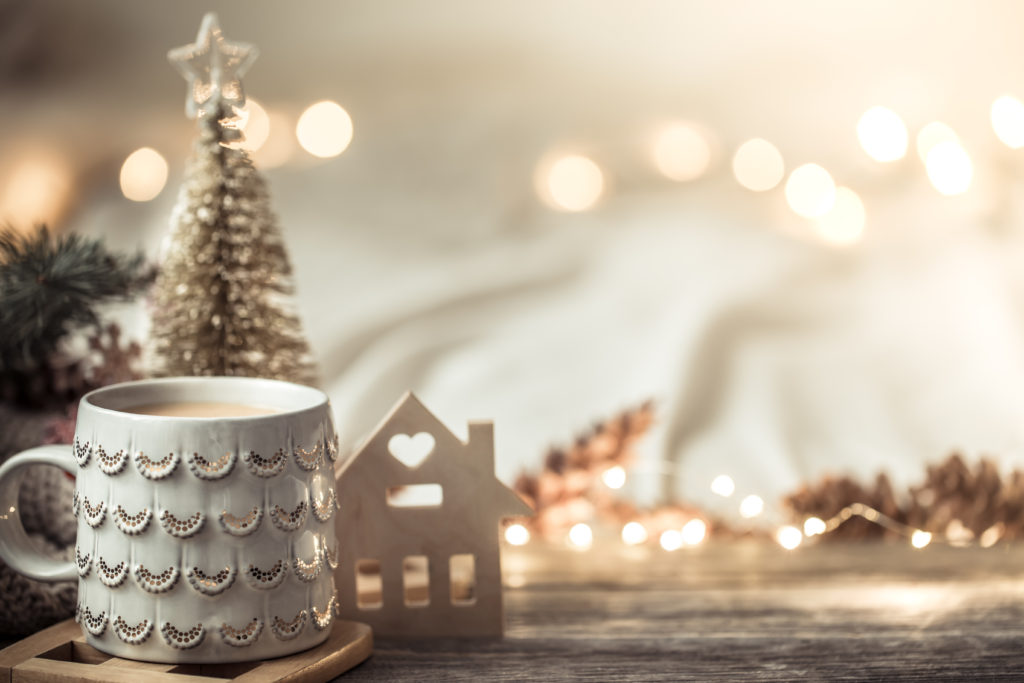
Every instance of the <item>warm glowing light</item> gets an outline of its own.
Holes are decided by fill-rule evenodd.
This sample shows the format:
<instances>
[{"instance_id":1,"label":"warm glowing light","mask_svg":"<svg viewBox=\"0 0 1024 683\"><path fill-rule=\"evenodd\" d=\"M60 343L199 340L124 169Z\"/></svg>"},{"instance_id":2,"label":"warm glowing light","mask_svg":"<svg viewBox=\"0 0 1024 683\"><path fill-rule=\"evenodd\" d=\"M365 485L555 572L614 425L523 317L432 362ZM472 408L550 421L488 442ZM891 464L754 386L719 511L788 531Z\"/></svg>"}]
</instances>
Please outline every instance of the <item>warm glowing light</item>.
<instances>
[{"instance_id":1,"label":"warm glowing light","mask_svg":"<svg viewBox=\"0 0 1024 683\"><path fill-rule=\"evenodd\" d=\"M648 534L646 529L640 522L630 522L623 526L621 536L624 543L628 545L636 545L644 543L648 538Z\"/></svg>"},{"instance_id":2,"label":"warm glowing light","mask_svg":"<svg viewBox=\"0 0 1024 683\"><path fill-rule=\"evenodd\" d=\"M38 223L55 223L66 207L72 187L71 171L61 157L48 154L33 154L16 163L5 180L0 195L0 221L19 228L29 228Z\"/></svg>"},{"instance_id":3,"label":"warm glowing light","mask_svg":"<svg viewBox=\"0 0 1024 683\"><path fill-rule=\"evenodd\" d=\"M741 502L739 508L740 515L745 518L752 518L758 516L763 512L764 504L762 499L758 496L753 494L745 497Z\"/></svg>"},{"instance_id":4,"label":"warm glowing light","mask_svg":"<svg viewBox=\"0 0 1024 683\"><path fill-rule=\"evenodd\" d=\"M847 246L860 241L863 235L866 219L865 210L862 200L853 190L845 187L836 188L835 202L831 210L817 219L816 227L822 239L831 244L838 246Z\"/></svg>"},{"instance_id":5,"label":"warm glowing light","mask_svg":"<svg viewBox=\"0 0 1024 683\"><path fill-rule=\"evenodd\" d=\"M623 487L626 481L626 472L622 467L616 465L605 470L602 476L602 480L607 487L613 489L619 489Z\"/></svg>"},{"instance_id":6,"label":"warm glowing light","mask_svg":"<svg viewBox=\"0 0 1024 683\"><path fill-rule=\"evenodd\" d=\"M254 161L261 167L267 169L278 167L289 161L295 150L295 139L290 133L293 128L293 124L288 116L271 110L268 114L268 137L262 146L252 154Z\"/></svg>"},{"instance_id":7,"label":"warm glowing light","mask_svg":"<svg viewBox=\"0 0 1024 683\"><path fill-rule=\"evenodd\" d=\"M792 550L798 547L802 543L803 535L799 529L793 526L786 525L778 529L775 536L777 542L784 548L788 550Z\"/></svg>"},{"instance_id":8,"label":"warm glowing light","mask_svg":"<svg viewBox=\"0 0 1024 683\"><path fill-rule=\"evenodd\" d=\"M898 160L905 156L908 146L908 131L905 124L898 114L887 108L879 106L874 106L866 111L861 117L857 125L857 133L861 146L870 157L881 162L890 162Z\"/></svg>"},{"instance_id":9,"label":"warm glowing light","mask_svg":"<svg viewBox=\"0 0 1024 683\"><path fill-rule=\"evenodd\" d=\"M707 532L707 525L702 519L690 519L683 527L681 533L681 537L684 544L693 546L699 544L705 539Z\"/></svg>"},{"instance_id":10,"label":"warm glowing light","mask_svg":"<svg viewBox=\"0 0 1024 683\"><path fill-rule=\"evenodd\" d=\"M658 137L654 145L653 155L656 166L664 175L673 180L684 182L693 180L704 174L710 165L712 151L709 142L699 129L690 124L680 123L667 128Z\"/></svg>"},{"instance_id":11,"label":"warm glowing light","mask_svg":"<svg viewBox=\"0 0 1024 683\"><path fill-rule=\"evenodd\" d=\"M122 192L126 198L133 201L142 202L149 201L158 196L165 186L168 176L168 164L161 154L152 148L146 147L137 150L128 156L121 168L120 175L120 184Z\"/></svg>"},{"instance_id":12,"label":"warm glowing light","mask_svg":"<svg viewBox=\"0 0 1024 683\"><path fill-rule=\"evenodd\" d=\"M577 523L570 529L568 537L571 544L578 548L585 549L591 547L593 540L593 532L589 525L582 523Z\"/></svg>"},{"instance_id":13,"label":"warm glowing light","mask_svg":"<svg viewBox=\"0 0 1024 683\"><path fill-rule=\"evenodd\" d=\"M667 551L675 551L682 547L683 543L683 538L681 532L675 529L670 529L663 532L659 539L660 544L663 549Z\"/></svg>"},{"instance_id":14,"label":"warm glowing light","mask_svg":"<svg viewBox=\"0 0 1024 683\"><path fill-rule=\"evenodd\" d=\"M711 483L711 491L716 494L723 497L729 497L735 492L735 485L733 479L729 476L724 474L715 477Z\"/></svg>"},{"instance_id":15,"label":"warm glowing light","mask_svg":"<svg viewBox=\"0 0 1024 683\"><path fill-rule=\"evenodd\" d=\"M969 187L973 177L973 165L969 156L966 151L959 143L952 141L945 141L935 145L927 155L925 164L928 177L935 188L944 195L950 196L964 193Z\"/></svg>"},{"instance_id":16,"label":"warm glowing light","mask_svg":"<svg viewBox=\"0 0 1024 683\"><path fill-rule=\"evenodd\" d=\"M522 546L529 542L531 536L529 530L524 526L520 524L512 524L505 529L505 538L508 543L515 546Z\"/></svg>"},{"instance_id":17,"label":"warm glowing light","mask_svg":"<svg viewBox=\"0 0 1024 683\"><path fill-rule=\"evenodd\" d=\"M323 158L339 156L350 144L353 134L353 125L350 116L340 105L331 101L322 101L312 105L302 113L296 126L296 135L301 146L312 155Z\"/></svg>"},{"instance_id":18,"label":"warm glowing light","mask_svg":"<svg viewBox=\"0 0 1024 683\"><path fill-rule=\"evenodd\" d=\"M252 153L262 148L269 136L271 123L268 113L256 100L248 98L242 112L242 122L240 126L244 134L244 138L238 146Z\"/></svg>"},{"instance_id":19,"label":"warm glowing light","mask_svg":"<svg viewBox=\"0 0 1024 683\"><path fill-rule=\"evenodd\" d=\"M815 218L823 215L832 209L835 202L836 192L835 184L830 174L821 166L814 164L805 164L792 171L786 184L785 191L788 204L795 213L806 218Z\"/></svg>"},{"instance_id":20,"label":"warm glowing light","mask_svg":"<svg viewBox=\"0 0 1024 683\"><path fill-rule=\"evenodd\" d=\"M1000 539L1005 531L1005 524L1002 522L998 522L986 529L979 537L979 545L984 548L988 548L996 544Z\"/></svg>"},{"instance_id":21,"label":"warm glowing light","mask_svg":"<svg viewBox=\"0 0 1024 683\"><path fill-rule=\"evenodd\" d=\"M803 533L808 537L823 534L827 529L826 523L821 519L817 517L810 517L805 520L803 527Z\"/></svg>"},{"instance_id":22,"label":"warm glowing light","mask_svg":"<svg viewBox=\"0 0 1024 683\"><path fill-rule=\"evenodd\" d=\"M992 126L998 138L1009 147L1013 149L1024 147L1024 104L1016 98L1009 95L1003 95L993 102L990 112Z\"/></svg>"},{"instance_id":23,"label":"warm glowing light","mask_svg":"<svg viewBox=\"0 0 1024 683\"><path fill-rule=\"evenodd\" d=\"M922 530L916 530L912 533L911 540L912 546L919 549L926 547L932 541L932 534Z\"/></svg>"},{"instance_id":24,"label":"warm glowing light","mask_svg":"<svg viewBox=\"0 0 1024 683\"><path fill-rule=\"evenodd\" d=\"M918 156L922 162L926 161L928 154L937 144L948 141L959 142L959 139L954 130L942 122L935 121L928 124L921 129L918 134L916 140L916 147Z\"/></svg>"},{"instance_id":25,"label":"warm glowing light","mask_svg":"<svg viewBox=\"0 0 1024 683\"><path fill-rule=\"evenodd\" d=\"M783 157L777 148L771 143L764 139L754 138L743 143L737 150L733 157L732 163L733 173L740 185L750 190L758 192L769 190L777 186L784 177L785 169Z\"/></svg>"},{"instance_id":26,"label":"warm glowing light","mask_svg":"<svg viewBox=\"0 0 1024 683\"><path fill-rule=\"evenodd\" d=\"M576 212L584 211L593 207L601 196L604 188L604 178L601 170L594 161L584 156L571 155L560 158L550 165L542 167L538 173L538 190L541 197L552 208L563 211Z\"/></svg>"}]
</instances>

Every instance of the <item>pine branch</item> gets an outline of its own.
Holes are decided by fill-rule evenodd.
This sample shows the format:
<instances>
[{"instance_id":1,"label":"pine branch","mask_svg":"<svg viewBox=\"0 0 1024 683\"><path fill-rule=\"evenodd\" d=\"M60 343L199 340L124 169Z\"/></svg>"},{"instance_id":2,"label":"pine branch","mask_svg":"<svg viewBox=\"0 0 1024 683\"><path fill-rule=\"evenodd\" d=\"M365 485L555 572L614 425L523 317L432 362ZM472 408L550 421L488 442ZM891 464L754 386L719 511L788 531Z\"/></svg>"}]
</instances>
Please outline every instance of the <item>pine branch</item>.
<instances>
[{"instance_id":1,"label":"pine branch","mask_svg":"<svg viewBox=\"0 0 1024 683\"><path fill-rule=\"evenodd\" d=\"M71 333L84 328L98 326L97 308L104 303L130 300L151 282L154 273L145 264L143 254L123 255L108 251L101 240L74 235L52 236L47 227L42 226L30 234L21 235L10 228L0 229L0 331L0 373L31 373L47 365L63 339Z\"/></svg>"}]
</instances>

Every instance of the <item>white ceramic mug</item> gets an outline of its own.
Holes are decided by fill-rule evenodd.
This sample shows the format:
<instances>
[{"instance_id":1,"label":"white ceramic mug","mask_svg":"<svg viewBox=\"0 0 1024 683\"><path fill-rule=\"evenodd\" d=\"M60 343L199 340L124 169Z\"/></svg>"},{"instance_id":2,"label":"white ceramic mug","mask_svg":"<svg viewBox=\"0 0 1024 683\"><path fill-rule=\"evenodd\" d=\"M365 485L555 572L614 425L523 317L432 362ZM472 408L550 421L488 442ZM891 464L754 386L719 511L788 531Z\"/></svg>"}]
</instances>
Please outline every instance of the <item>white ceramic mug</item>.
<instances>
[{"instance_id":1,"label":"white ceramic mug","mask_svg":"<svg viewBox=\"0 0 1024 683\"><path fill-rule=\"evenodd\" d=\"M88 393L80 402L74 444L39 447L12 457L0 469L0 557L17 572L41 580L79 579L77 618L90 645L113 656L159 662L235 662L283 656L326 641L338 608L333 579L337 550L333 517L337 508L332 464L337 455L337 439L326 394L308 387L265 379L216 377L144 380L110 386ZM33 548L20 521L17 496L23 467L36 464L55 465L76 476L73 509L79 521L74 563L48 559ZM272 408L272 414L241 417L170 417L121 412L141 405L168 402L224 402Z\"/></svg>"}]
</instances>

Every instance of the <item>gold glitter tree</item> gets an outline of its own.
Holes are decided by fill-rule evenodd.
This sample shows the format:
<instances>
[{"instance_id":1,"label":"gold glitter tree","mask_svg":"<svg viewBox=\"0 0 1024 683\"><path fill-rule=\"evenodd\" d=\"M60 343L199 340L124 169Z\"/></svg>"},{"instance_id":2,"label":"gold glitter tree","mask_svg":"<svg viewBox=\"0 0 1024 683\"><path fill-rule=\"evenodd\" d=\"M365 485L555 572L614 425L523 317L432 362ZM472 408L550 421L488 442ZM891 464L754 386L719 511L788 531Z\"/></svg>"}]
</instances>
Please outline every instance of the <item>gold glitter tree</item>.
<instances>
[{"instance_id":1,"label":"gold glitter tree","mask_svg":"<svg viewBox=\"0 0 1024 683\"><path fill-rule=\"evenodd\" d=\"M204 19L196 43L171 51L169 57L190 82L187 112L198 119L199 133L171 221L171 231L153 293L152 347L158 375L226 375L266 377L308 383L316 380L309 350L296 315L288 309L288 296L293 293L292 271L264 181L246 152L230 145L239 139L235 107L245 103L239 78L255 57L254 47L225 40L212 13Z\"/></svg>"}]
</instances>

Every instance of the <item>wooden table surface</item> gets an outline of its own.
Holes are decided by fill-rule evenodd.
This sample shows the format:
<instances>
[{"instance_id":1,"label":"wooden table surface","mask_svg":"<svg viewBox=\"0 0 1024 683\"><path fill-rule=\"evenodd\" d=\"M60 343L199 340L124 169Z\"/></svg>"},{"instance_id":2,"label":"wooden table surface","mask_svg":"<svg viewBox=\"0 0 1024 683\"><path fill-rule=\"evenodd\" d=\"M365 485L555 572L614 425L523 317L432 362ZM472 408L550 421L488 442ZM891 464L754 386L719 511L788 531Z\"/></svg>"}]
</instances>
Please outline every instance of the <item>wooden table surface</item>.
<instances>
[{"instance_id":1,"label":"wooden table surface","mask_svg":"<svg viewBox=\"0 0 1024 683\"><path fill-rule=\"evenodd\" d=\"M905 544L824 544L787 551L766 542L709 545L669 554L656 549L612 548L582 552L533 546L505 551L503 560L506 583L507 636L501 640L376 641L374 656L338 681L731 681L825 680L830 681L1024 681L1024 546L962 549L933 545L918 551Z\"/></svg>"}]
</instances>

